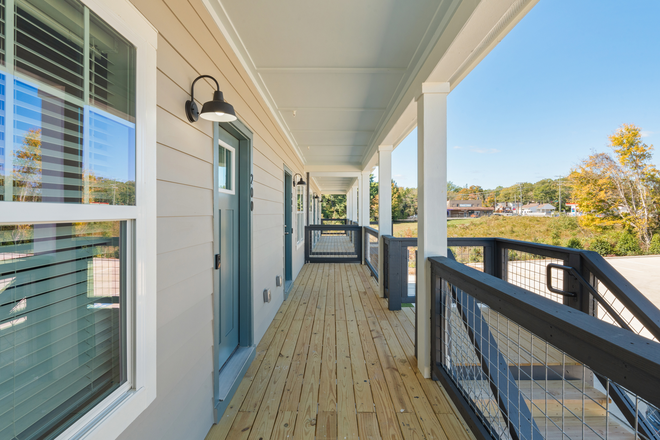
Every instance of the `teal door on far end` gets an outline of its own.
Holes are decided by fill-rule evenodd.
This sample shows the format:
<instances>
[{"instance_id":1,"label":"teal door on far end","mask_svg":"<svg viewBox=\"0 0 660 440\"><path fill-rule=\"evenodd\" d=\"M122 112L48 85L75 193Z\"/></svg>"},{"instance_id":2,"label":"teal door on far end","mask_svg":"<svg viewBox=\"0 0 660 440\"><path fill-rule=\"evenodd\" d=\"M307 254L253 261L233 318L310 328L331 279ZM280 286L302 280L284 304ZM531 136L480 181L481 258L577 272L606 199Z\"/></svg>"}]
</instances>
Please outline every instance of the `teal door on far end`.
<instances>
[{"instance_id":1,"label":"teal door on far end","mask_svg":"<svg viewBox=\"0 0 660 440\"><path fill-rule=\"evenodd\" d=\"M217 159L217 182L216 195L218 199L215 225L218 229L218 238L216 264L216 268L219 272L219 305L220 311L218 345L219 366L222 367L239 345L239 313L240 309L239 292L239 203L237 155L239 151L239 141L221 128L219 128Z\"/></svg>"}]
</instances>

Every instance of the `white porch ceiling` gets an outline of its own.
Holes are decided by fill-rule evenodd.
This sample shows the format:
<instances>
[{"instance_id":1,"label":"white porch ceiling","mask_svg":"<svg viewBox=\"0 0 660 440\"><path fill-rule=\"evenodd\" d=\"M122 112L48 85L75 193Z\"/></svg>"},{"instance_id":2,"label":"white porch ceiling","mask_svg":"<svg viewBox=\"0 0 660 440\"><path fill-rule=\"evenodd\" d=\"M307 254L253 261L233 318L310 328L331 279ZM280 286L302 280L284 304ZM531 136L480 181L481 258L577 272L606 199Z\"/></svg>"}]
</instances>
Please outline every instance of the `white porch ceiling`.
<instances>
[{"instance_id":1,"label":"white porch ceiling","mask_svg":"<svg viewBox=\"0 0 660 440\"><path fill-rule=\"evenodd\" d=\"M262 0L204 0L281 125L308 170L344 170L363 170L369 165L378 144L401 138L414 126L414 88L437 72L443 73L431 79L442 82L457 78L472 67L465 63L478 59L491 49L484 41L496 27L495 38L508 31L510 22L516 22L536 0L340 0L326 2L303 0L268 1ZM345 177L334 179L324 176L316 179L323 191L347 192L354 179ZM465 39L467 43L451 53L451 46L479 5L483 17ZM442 71L437 68L443 55L452 60Z\"/></svg>"},{"instance_id":2,"label":"white porch ceiling","mask_svg":"<svg viewBox=\"0 0 660 440\"><path fill-rule=\"evenodd\" d=\"M212 5L235 36L234 42L247 59L249 69L262 84L271 103L307 165L352 165L362 168L368 159L368 149L389 107L394 104L396 93L405 87L407 79L414 74L428 47L432 46L462 0L339 0L328 2L301 0L277 1L249 0L211 0Z\"/></svg>"}]
</instances>

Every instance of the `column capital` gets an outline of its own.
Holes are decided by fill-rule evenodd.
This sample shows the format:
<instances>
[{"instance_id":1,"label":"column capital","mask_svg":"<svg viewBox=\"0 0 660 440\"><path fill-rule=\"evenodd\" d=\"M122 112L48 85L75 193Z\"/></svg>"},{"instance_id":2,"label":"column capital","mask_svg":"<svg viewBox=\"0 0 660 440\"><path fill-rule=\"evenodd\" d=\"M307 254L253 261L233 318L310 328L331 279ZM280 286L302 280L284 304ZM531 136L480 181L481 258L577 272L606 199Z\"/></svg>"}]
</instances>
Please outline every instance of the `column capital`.
<instances>
[{"instance_id":1,"label":"column capital","mask_svg":"<svg viewBox=\"0 0 660 440\"><path fill-rule=\"evenodd\" d=\"M450 94L450 82L424 82L418 90L416 101L420 99L422 95L429 94Z\"/></svg>"},{"instance_id":2,"label":"column capital","mask_svg":"<svg viewBox=\"0 0 660 440\"><path fill-rule=\"evenodd\" d=\"M394 148L393 145L379 145L378 147L378 151L380 152L393 151Z\"/></svg>"}]
</instances>

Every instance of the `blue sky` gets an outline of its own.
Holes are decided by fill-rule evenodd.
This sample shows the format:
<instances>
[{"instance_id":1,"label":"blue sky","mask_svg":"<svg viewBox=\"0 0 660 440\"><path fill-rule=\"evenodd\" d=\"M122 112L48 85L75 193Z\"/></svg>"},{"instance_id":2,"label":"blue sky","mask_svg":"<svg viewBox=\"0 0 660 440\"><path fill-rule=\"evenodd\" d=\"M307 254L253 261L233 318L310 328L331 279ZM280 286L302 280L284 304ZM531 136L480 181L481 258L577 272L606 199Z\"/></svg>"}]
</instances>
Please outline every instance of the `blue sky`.
<instances>
[{"instance_id":1,"label":"blue sky","mask_svg":"<svg viewBox=\"0 0 660 440\"><path fill-rule=\"evenodd\" d=\"M609 135L625 122L642 126L645 143L660 146L660 0L632 0L624 2L609 0L541 0L532 10L476 68L448 96L448 179L459 185L474 184L490 189L499 185L508 186L521 181L535 182L539 180L568 174L571 168L594 151L606 151ZM393 178L401 186L416 187L416 129L393 152ZM656 165L660 162L657 150L653 158Z\"/></svg>"}]
</instances>

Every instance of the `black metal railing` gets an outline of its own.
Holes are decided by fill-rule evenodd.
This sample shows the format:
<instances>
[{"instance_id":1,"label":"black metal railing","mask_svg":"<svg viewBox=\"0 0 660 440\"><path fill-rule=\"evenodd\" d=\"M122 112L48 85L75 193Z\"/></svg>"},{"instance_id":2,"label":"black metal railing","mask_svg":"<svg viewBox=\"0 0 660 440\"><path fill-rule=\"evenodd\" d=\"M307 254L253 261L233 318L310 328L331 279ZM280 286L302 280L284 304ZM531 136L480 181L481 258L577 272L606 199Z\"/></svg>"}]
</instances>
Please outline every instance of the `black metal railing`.
<instances>
[{"instance_id":1,"label":"black metal railing","mask_svg":"<svg viewBox=\"0 0 660 440\"><path fill-rule=\"evenodd\" d=\"M595 252L500 238L449 238L448 243L457 261L478 270L489 274L551 300L571 307L606 322L632 331L655 341L660 340L660 313L654 305L601 256Z\"/></svg>"},{"instance_id":2,"label":"black metal railing","mask_svg":"<svg viewBox=\"0 0 660 440\"><path fill-rule=\"evenodd\" d=\"M549 299L564 304L609 323L625 328L653 340L660 341L660 313L650 301L619 273L601 256L595 252L500 238L448 238L448 245L457 262L462 263L474 269L484 272ZM402 261L407 259L409 268L418 265L411 250L415 248L416 238L405 238L383 237L388 243L387 250L384 254L384 268L402 273ZM392 276L388 275L385 280L392 311L397 309L400 296L403 302L414 302L413 296L417 293L414 277Z\"/></svg>"},{"instance_id":3,"label":"black metal railing","mask_svg":"<svg viewBox=\"0 0 660 440\"><path fill-rule=\"evenodd\" d=\"M321 219L321 224L324 225L344 225L348 224L348 219L344 218L340 219Z\"/></svg>"},{"instance_id":4,"label":"black metal railing","mask_svg":"<svg viewBox=\"0 0 660 440\"><path fill-rule=\"evenodd\" d=\"M379 246L378 240L379 236L378 230L370 227L363 227L363 233L364 241L363 245L364 255L363 259L365 264L370 270L373 277L377 280L379 279L378 268Z\"/></svg>"},{"instance_id":5,"label":"black metal railing","mask_svg":"<svg viewBox=\"0 0 660 440\"><path fill-rule=\"evenodd\" d=\"M362 263L362 227L353 225L312 225L305 227L305 262L308 263Z\"/></svg>"},{"instance_id":6,"label":"black metal railing","mask_svg":"<svg viewBox=\"0 0 660 440\"><path fill-rule=\"evenodd\" d=\"M382 280L386 299L387 297L389 310L400 310L402 303L415 303L416 293L416 275L417 271L416 262L417 238L398 238L391 236L383 236L384 259Z\"/></svg>"},{"instance_id":7,"label":"black metal railing","mask_svg":"<svg viewBox=\"0 0 660 440\"><path fill-rule=\"evenodd\" d=\"M647 301L640 301L637 291L603 260L589 252L504 240L489 240L482 242L484 261L470 261L465 265L446 257L431 258L431 352L433 373L443 384L478 438L534 439L539 438L620 438L659 439L660 372L660 345L632 327L612 325L599 317L577 312L575 305L580 303L580 295L601 295L588 287L581 293L576 286L586 283L593 287L594 279L608 284L609 291L618 298L654 338L660 312ZM491 272L510 273L521 260L507 260L513 250L534 256L534 260L572 260L571 269L559 268L553 262L550 270L561 270L565 278L550 280L549 285L560 280L564 288L553 287L562 301L497 278ZM535 277L541 274L523 267L520 276L533 281L532 288L544 285ZM480 247L478 243L466 240L458 244L464 247ZM493 258L503 255L498 264L488 264L489 255ZM601 304L608 302L603 297L590 300ZM579 269L574 267L578 262L577 255L583 260ZM579 274L585 282L573 280Z\"/></svg>"}]
</instances>

